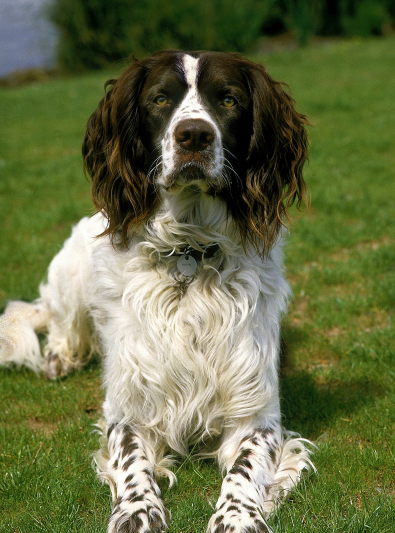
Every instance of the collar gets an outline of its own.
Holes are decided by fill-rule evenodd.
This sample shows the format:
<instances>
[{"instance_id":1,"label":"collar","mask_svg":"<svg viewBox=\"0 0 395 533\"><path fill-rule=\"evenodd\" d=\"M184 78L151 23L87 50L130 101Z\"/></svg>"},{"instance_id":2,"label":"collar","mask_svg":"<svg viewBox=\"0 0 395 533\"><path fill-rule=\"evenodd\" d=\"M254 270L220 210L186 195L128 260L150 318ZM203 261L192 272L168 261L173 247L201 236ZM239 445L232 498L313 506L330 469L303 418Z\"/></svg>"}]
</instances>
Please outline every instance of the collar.
<instances>
[{"instance_id":1,"label":"collar","mask_svg":"<svg viewBox=\"0 0 395 533\"><path fill-rule=\"evenodd\" d=\"M188 245L174 252L178 255L183 255L186 257L191 256L197 261L201 261L205 259L209 259L213 257L217 252L220 248L218 244L212 243L206 246L201 246L201 250L198 250L189 245Z\"/></svg>"}]
</instances>

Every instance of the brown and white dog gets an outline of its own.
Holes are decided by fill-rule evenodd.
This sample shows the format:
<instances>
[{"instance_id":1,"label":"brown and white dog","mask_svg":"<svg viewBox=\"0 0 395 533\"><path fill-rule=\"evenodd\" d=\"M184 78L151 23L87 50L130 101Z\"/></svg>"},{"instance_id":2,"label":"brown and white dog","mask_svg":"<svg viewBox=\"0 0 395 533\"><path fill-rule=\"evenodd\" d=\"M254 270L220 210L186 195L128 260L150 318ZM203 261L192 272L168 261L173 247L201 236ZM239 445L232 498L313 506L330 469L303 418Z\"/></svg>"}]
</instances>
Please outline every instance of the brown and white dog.
<instances>
[{"instance_id":1,"label":"brown and white dog","mask_svg":"<svg viewBox=\"0 0 395 533\"><path fill-rule=\"evenodd\" d=\"M217 506L208 526L208 533L246 533L269 532L266 517L297 482L303 469L312 466L304 440L283 430L281 423L278 377L280 316L285 310L290 291L281 271L280 234L291 204L304 200L306 188L301 171L307 155L306 118L295 110L293 100L263 67L235 54L165 51L132 63L118 80L110 80L104 97L89 121L83 147L85 167L91 177L93 197L98 214L81 220L49 267L48 282L40 287L41 297L31 304L11 302L0 321L0 362L25 364L53 379L81 367L97 352L104 360L103 378L105 390L102 448L96 458L99 476L110 485L114 502L108 528L109 533L160 532L166 528L166 511L154 476L165 475L173 482L169 454L184 455L195 445L201 455L216 457L225 474ZM35 331L47 330L48 338L42 358Z\"/></svg>"}]
</instances>

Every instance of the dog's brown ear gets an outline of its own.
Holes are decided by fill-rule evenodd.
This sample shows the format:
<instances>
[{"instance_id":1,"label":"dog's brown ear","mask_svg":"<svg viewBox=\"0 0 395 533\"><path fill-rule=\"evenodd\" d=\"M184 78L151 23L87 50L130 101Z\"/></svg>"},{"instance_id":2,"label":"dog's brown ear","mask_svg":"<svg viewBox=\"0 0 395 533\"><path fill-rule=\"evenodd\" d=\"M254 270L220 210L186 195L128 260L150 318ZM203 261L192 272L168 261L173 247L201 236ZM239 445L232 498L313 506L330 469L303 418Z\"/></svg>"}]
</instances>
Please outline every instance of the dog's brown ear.
<instances>
[{"instance_id":1,"label":"dog's brown ear","mask_svg":"<svg viewBox=\"0 0 395 533\"><path fill-rule=\"evenodd\" d=\"M109 235L112 239L118 230L122 229L122 240L126 243L128 234L152 213L156 197L153 184L147 179L147 154L140 138L139 96L146 77L146 62L135 60L117 80L109 80L105 86L105 95L88 121L87 128L83 143L84 168L92 180L92 195L95 206L108 218L108 226L103 235Z\"/></svg>"},{"instance_id":2,"label":"dog's brown ear","mask_svg":"<svg viewBox=\"0 0 395 533\"><path fill-rule=\"evenodd\" d=\"M289 208L296 202L299 209L302 202L307 200L307 188L302 174L303 166L307 158L308 140L305 126L309 124L307 118L295 110L294 101L284 89L283 84L274 81L261 65L245 62L244 69L252 97L253 129L247 162L246 182L240 205L244 215L238 216L243 242L250 241L261 255L265 255L278 237L282 227L290 221Z\"/></svg>"}]
</instances>

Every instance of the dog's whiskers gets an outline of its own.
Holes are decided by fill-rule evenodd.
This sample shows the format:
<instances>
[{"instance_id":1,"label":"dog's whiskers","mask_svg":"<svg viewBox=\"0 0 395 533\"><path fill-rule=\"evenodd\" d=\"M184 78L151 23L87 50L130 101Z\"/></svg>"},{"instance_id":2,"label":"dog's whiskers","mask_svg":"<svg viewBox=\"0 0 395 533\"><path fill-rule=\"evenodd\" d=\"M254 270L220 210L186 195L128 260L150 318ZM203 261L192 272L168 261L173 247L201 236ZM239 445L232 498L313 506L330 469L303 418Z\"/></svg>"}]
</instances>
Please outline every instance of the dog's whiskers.
<instances>
[{"instance_id":1,"label":"dog's whiskers","mask_svg":"<svg viewBox=\"0 0 395 533\"><path fill-rule=\"evenodd\" d=\"M237 161L238 161L238 158L228 149L224 146L223 147L222 146L223 150L229 154L230 154L231 157Z\"/></svg>"},{"instance_id":2,"label":"dog's whiskers","mask_svg":"<svg viewBox=\"0 0 395 533\"><path fill-rule=\"evenodd\" d=\"M156 158L150 166L150 167L147 174L147 179L148 177L149 179L154 172L154 176L156 175L160 164L161 164L163 158L162 154Z\"/></svg>"},{"instance_id":3,"label":"dog's whiskers","mask_svg":"<svg viewBox=\"0 0 395 533\"><path fill-rule=\"evenodd\" d=\"M235 177L237 181L240 186L242 185L242 181L239 175L234 168L231 162L226 158L224 158L223 168L224 170L222 174L225 180L225 174L226 174L229 180L229 187L231 186L231 182L230 175L228 174L229 170L231 174Z\"/></svg>"},{"instance_id":4,"label":"dog's whiskers","mask_svg":"<svg viewBox=\"0 0 395 533\"><path fill-rule=\"evenodd\" d=\"M159 172L159 168L162 163L162 161L163 157L161 153L153 162L150 167L147 174L147 179L151 181L154 187L155 192L157 193L157 186L156 179L155 179Z\"/></svg>"}]
</instances>

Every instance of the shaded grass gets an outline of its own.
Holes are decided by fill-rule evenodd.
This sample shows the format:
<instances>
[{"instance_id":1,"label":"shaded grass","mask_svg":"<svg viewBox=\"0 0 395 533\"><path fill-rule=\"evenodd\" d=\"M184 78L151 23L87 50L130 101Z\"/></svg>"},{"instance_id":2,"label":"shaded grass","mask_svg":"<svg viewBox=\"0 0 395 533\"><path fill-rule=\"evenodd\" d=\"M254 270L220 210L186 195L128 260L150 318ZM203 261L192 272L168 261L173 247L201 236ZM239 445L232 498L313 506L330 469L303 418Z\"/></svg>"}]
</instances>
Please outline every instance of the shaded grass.
<instances>
[{"instance_id":1,"label":"shaded grass","mask_svg":"<svg viewBox=\"0 0 395 533\"><path fill-rule=\"evenodd\" d=\"M394 532L395 414L394 410L395 194L394 175L395 65L395 39L343 42L320 48L309 48L262 58L274 78L288 82L300 110L308 115L314 127L310 129L311 151L307 180L311 189L312 205L308 213L296 220L285 251L287 272L295 295L283 327L283 356L281 388L284 425L319 443L319 450L314 459L319 475L307 475L287 503L269 521L276 531L337 532ZM107 72L11 90L0 90L0 113L2 117L0 168L0 224L2 228L0 247L0 302L10 298L33 299L51 258L59 250L73 223L91 211L89 183L82 177L80 147L86 121L102 96L104 81L115 73ZM99 418L102 396L99 365L92 365L83 372L52 384L26 370L1 369L0 374L0 509L0 532L68 531L105 532L110 506L109 489L100 485L91 466L91 454L98 446L98 436L92 432L92 424ZM220 489L221 477L213 463L187 460L176 467L179 484L170 490L161 482L165 501L172 514L170 532L204 532Z\"/></svg>"}]
</instances>

